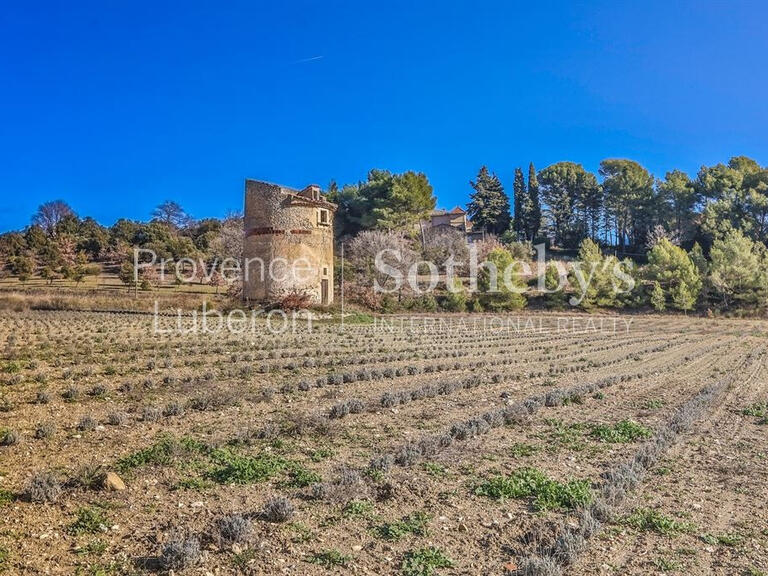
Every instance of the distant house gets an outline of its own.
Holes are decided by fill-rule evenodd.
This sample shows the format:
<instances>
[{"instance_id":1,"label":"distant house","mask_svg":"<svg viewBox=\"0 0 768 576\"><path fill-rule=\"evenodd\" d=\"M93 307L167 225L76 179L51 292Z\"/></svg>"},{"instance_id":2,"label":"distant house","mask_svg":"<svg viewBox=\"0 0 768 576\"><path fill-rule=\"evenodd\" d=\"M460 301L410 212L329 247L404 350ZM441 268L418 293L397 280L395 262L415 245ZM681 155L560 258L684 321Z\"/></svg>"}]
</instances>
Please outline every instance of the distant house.
<instances>
[{"instance_id":1,"label":"distant house","mask_svg":"<svg viewBox=\"0 0 768 576\"><path fill-rule=\"evenodd\" d=\"M426 226L433 229L446 228L453 229L465 234L468 242L472 242L483 238L484 234L482 231L473 231L472 222L466 217L468 212L457 206L451 210L434 210L430 215L430 219Z\"/></svg>"}]
</instances>

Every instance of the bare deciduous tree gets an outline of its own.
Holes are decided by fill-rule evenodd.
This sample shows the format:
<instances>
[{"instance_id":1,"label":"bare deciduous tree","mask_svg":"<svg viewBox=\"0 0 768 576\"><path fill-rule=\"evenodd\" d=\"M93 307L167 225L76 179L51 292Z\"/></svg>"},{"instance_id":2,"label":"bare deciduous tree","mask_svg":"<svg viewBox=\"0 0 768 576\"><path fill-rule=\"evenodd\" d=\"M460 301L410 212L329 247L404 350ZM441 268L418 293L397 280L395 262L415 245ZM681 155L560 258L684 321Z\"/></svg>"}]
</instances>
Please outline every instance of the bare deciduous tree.
<instances>
[{"instance_id":1,"label":"bare deciduous tree","mask_svg":"<svg viewBox=\"0 0 768 576\"><path fill-rule=\"evenodd\" d=\"M440 267L447 259L452 256L456 264L464 264L468 261L469 253L467 242L464 233L456 229L445 227L437 227L427 229L424 234L424 253L425 259L434 263Z\"/></svg>"},{"instance_id":2,"label":"bare deciduous tree","mask_svg":"<svg viewBox=\"0 0 768 576\"><path fill-rule=\"evenodd\" d=\"M392 275L383 270L383 266L376 267L377 258L384 264L399 272L405 278L411 265L418 260L417 254L411 247L407 238L401 233L389 231L365 231L358 234L349 244L349 261L362 282L375 283L380 287L388 290L395 288L396 282ZM404 282L399 288L403 288Z\"/></svg>"},{"instance_id":3,"label":"bare deciduous tree","mask_svg":"<svg viewBox=\"0 0 768 576\"><path fill-rule=\"evenodd\" d=\"M73 216L76 214L69 205L62 200L54 200L40 205L37 210L32 219L33 224L39 226L51 237L55 234L57 225L67 216Z\"/></svg>"},{"instance_id":4,"label":"bare deciduous tree","mask_svg":"<svg viewBox=\"0 0 768 576\"><path fill-rule=\"evenodd\" d=\"M221 262L228 258L232 258L238 261L242 261L244 237L243 222L243 218L241 214L237 213L232 213L227 216L222 223L218 236L213 239L211 246L211 254Z\"/></svg>"},{"instance_id":5,"label":"bare deciduous tree","mask_svg":"<svg viewBox=\"0 0 768 576\"><path fill-rule=\"evenodd\" d=\"M192 219L177 202L167 200L155 208L152 213L153 220L164 223L176 228L183 228L190 224Z\"/></svg>"}]
</instances>

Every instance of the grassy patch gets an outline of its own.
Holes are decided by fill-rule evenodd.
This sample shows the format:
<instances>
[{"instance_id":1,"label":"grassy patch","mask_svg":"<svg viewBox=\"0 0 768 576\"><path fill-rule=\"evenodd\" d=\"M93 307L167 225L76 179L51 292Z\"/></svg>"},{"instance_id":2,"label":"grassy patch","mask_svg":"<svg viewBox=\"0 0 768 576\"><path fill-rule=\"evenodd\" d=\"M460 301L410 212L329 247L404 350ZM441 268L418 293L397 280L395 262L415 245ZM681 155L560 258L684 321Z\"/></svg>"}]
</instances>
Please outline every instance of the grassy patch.
<instances>
[{"instance_id":1,"label":"grassy patch","mask_svg":"<svg viewBox=\"0 0 768 576\"><path fill-rule=\"evenodd\" d=\"M475 494L484 496L498 500L533 498L533 505L536 510L543 511L555 509L572 509L578 506L588 504L593 499L589 481L583 480L570 480L563 483L548 477L542 472L534 468L522 468L509 475L492 477L475 488Z\"/></svg>"},{"instance_id":2,"label":"grassy patch","mask_svg":"<svg viewBox=\"0 0 768 576\"><path fill-rule=\"evenodd\" d=\"M346 324L374 324L374 316L370 314L361 312L355 312L345 316L342 321ZM341 322L340 318L337 322Z\"/></svg>"},{"instance_id":3,"label":"grassy patch","mask_svg":"<svg viewBox=\"0 0 768 576\"><path fill-rule=\"evenodd\" d=\"M607 443L627 443L632 442L638 439L651 437L652 432L650 429L639 424L631 420L623 420L613 425L596 425L592 427L591 433L592 437Z\"/></svg>"},{"instance_id":4,"label":"grassy patch","mask_svg":"<svg viewBox=\"0 0 768 576\"><path fill-rule=\"evenodd\" d=\"M175 484L173 485L172 489L175 490L204 491L213 487L214 483L204 478L194 477L180 480Z\"/></svg>"},{"instance_id":5,"label":"grassy patch","mask_svg":"<svg viewBox=\"0 0 768 576\"><path fill-rule=\"evenodd\" d=\"M0 572L4 572L9 565L10 561L10 556L11 558L10 551L6 548L0 545Z\"/></svg>"},{"instance_id":6,"label":"grassy patch","mask_svg":"<svg viewBox=\"0 0 768 576\"><path fill-rule=\"evenodd\" d=\"M309 457L312 462L318 463L335 455L334 449L326 448L319 448L311 453Z\"/></svg>"},{"instance_id":7,"label":"grassy patch","mask_svg":"<svg viewBox=\"0 0 768 576\"><path fill-rule=\"evenodd\" d=\"M407 552L404 557L402 564L402 574L405 576L432 576L439 568L448 568L452 566L453 562L440 548L432 547L428 547Z\"/></svg>"},{"instance_id":8,"label":"grassy patch","mask_svg":"<svg viewBox=\"0 0 768 576\"><path fill-rule=\"evenodd\" d=\"M431 476L441 478L448 476L448 473L444 466L433 462L426 462L421 465L427 473Z\"/></svg>"},{"instance_id":9,"label":"grassy patch","mask_svg":"<svg viewBox=\"0 0 768 576\"><path fill-rule=\"evenodd\" d=\"M106 541L99 539L95 539L87 544L86 546L79 548L75 550L78 555L87 555L91 554L96 555L100 555L104 553L108 547L108 543Z\"/></svg>"},{"instance_id":10,"label":"grassy patch","mask_svg":"<svg viewBox=\"0 0 768 576\"><path fill-rule=\"evenodd\" d=\"M290 476L283 484L290 487L302 487L321 480L319 476L298 464L272 453L264 452L256 455L242 454L232 447L212 448L191 437L176 438L170 435L161 435L151 446L121 458L117 463L118 470L125 472L144 466L175 466L179 468L192 469L202 473L202 478L195 477L179 481L174 487L180 489L200 490L210 487L210 481L221 484L249 484L263 482L272 478L279 473L288 471Z\"/></svg>"},{"instance_id":11,"label":"grassy patch","mask_svg":"<svg viewBox=\"0 0 768 576\"><path fill-rule=\"evenodd\" d=\"M284 459L271 453L263 453L255 456L235 454L227 450L219 450L214 458L217 462L217 466L209 473L210 478L221 484L249 484L263 482L270 479L280 472L286 469L288 462Z\"/></svg>"},{"instance_id":12,"label":"grassy patch","mask_svg":"<svg viewBox=\"0 0 768 576\"><path fill-rule=\"evenodd\" d=\"M706 534L699 536L703 542L712 545L720 545L730 547L735 547L741 544L743 540L742 536L738 534L722 534L718 535Z\"/></svg>"},{"instance_id":13,"label":"grassy patch","mask_svg":"<svg viewBox=\"0 0 768 576\"><path fill-rule=\"evenodd\" d=\"M538 447L530 444L524 443L516 443L511 446L510 451L511 455L517 457L525 457L533 455L539 451Z\"/></svg>"},{"instance_id":14,"label":"grassy patch","mask_svg":"<svg viewBox=\"0 0 768 576\"><path fill-rule=\"evenodd\" d=\"M177 461L186 461L197 456L209 454L211 450L206 445L191 437L182 437L178 439L169 434L163 434L149 447L130 454L118 460L116 465L119 471L126 472L144 466L168 466Z\"/></svg>"},{"instance_id":15,"label":"grassy patch","mask_svg":"<svg viewBox=\"0 0 768 576\"><path fill-rule=\"evenodd\" d=\"M648 410L659 409L665 405L665 401L657 398L658 399L650 399L643 403L642 408Z\"/></svg>"},{"instance_id":16,"label":"grassy patch","mask_svg":"<svg viewBox=\"0 0 768 576\"><path fill-rule=\"evenodd\" d=\"M678 521L655 510L645 508L641 508L636 510L629 516L624 519L622 523L638 530L655 532L662 535L669 536L674 536L683 533L690 532L695 529L694 525L690 523Z\"/></svg>"},{"instance_id":17,"label":"grassy patch","mask_svg":"<svg viewBox=\"0 0 768 576\"><path fill-rule=\"evenodd\" d=\"M752 404L743 410L743 415L748 416L755 417L759 418L758 424L768 424L768 402L758 402Z\"/></svg>"},{"instance_id":18,"label":"grassy patch","mask_svg":"<svg viewBox=\"0 0 768 576\"><path fill-rule=\"evenodd\" d=\"M11 492L7 490L0 489L0 507L11 503L15 500L15 495Z\"/></svg>"},{"instance_id":19,"label":"grassy patch","mask_svg":"<svg viewBox=\"0 0 768 576\"><path fill-rule=\"evenodd\" d=\"M422 536L426 535L428 530L427 525L431 517L425 513L420 511L416 511L405 517L400 520L374 527L374 533L379 537L391 541L396 541L408 535L415 535Z\"/></svg>"},{"instance_id":20,"label":"grassy patch","mask_svg":"<svg viewBox=\"0 0 768 576\"><path fill-rule=\"evenodd\" d=\"M681 569L681 563L675 560L662 557L656 557L652 562L655 567L663 572L675 572Z\"/></svg>"},{"instance_id":21,"label":"grassy patch","mask_svg":"<svg viewBox=\"0 0 768 576\"><path fill-rule=\"evenodd\" d=\"M342 511L342 515L345 517L365 517L370 515L373 511L373 504L366 500L352 500L345 505Z\"/></svg>"},{"instance_id":22,"label":"grassy patch","mask_svg":"<svg viewBox=\"0 0 768 576\"><path fill-rule=\"evenodd\" d=\"M335 549L328 550L325 550L312 554L308 560L309 563L316 564L328 568L339 566L345 567L351 562L352 558Z\"/></svg>"},{"instance_id":23,"label":"grassy patch","mask_svg":"<svg viewBox=\"0 0 768 576\"><path fill-rule=\"evenodd\" d=\"M548 436L544 437L550 444L547 449L556 450L558 446L574 451L580 451L584 449L585 445L582 437L584 428L583 424L579 423L565 424L561 420L554 418L549 418L544 420L552 429Z\"/></svg>"},{"instance_id":24,"label":"grassy patch","mask_svg":"<svg viewBox=\"0 0 768 576\"><path fill-rule=\"evenodd\" d=\"M302 488L322 481L322 477L317 473L304 467L299 464L291 464L288 466L289 470L289 478L285 481L281 483L281 486L289 488Z\"/></svg>"},{"instance_id":25,"label":"grassy patch","mask_svg":"<svg viewBox=\"0 0 768 576\"><path fill-rule=\"evenodd\" d=\"M248 548L242 552L234 554L231 559L231 562L233 566L241 570L248 568L249 564L258 557L258 550L254 548Z\"/></svg>"},{"instance_id":26,"label":"grassy patch","mask_svg":"<svg viewBox=\"0 0 768 576\"><path fill-rule=\"evenodd\" d=\"M299 522L292 522L285 525L294 534L291 538L291 541L295 543L305 543L313 540L315 536L310 528L304 524Z\"/></svg>"},{"instance_id":27,"label":"grassy patch","mask_svg":"<svg viewBox=\"0 0 768 576\"><path fill-rule=\"evenodd\" d=\"M107 527L107 520L102 509L98 507L82 507L77 510L77 518L70 526L68 530L70 534L76 535L85 534L95 534L105 531Z\"/></svg>"}]
</instances>

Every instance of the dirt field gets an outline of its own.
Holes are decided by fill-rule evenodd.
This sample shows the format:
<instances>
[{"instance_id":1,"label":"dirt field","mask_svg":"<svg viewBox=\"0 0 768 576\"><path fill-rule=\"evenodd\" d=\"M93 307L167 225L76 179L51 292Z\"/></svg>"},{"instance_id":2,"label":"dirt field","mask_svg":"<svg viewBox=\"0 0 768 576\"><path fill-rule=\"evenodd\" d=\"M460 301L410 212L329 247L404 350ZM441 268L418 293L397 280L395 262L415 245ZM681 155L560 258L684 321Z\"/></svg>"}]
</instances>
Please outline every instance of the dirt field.
<instances>
[{"instance_id":1,"label":"dirt field","mask_svg":"<svg viewBox=\"0 0 768 576\"><path fill-rule=\"evenodd\" d=\"M295 330L270 335L261 319L247 335L174 333L174 317L159 323L168 333L154 334L151 315L41 312L5 312L0 319L2 439L0 450L0 571L9 574L328 574L604 574L760 575L768 573L768 374L765 355L768 322L655 316L579 317L567 322L550 315L524 315L502 327L479 316L423 318L415 324L363 324L297 321Z\"/></svg>"}]
</instances>

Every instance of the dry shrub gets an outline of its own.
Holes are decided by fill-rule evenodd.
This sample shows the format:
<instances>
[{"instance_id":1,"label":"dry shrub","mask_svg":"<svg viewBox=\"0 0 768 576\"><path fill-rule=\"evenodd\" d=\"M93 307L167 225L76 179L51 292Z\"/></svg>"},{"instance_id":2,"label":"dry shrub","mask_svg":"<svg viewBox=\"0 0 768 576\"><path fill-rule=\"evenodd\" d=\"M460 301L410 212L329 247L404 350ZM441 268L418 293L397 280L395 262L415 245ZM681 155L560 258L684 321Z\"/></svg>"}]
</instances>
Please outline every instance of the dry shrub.
<instances>
[{"instance_id":1,"label":"dry shrub","mask_svg":"<svg viewBox=\"0 0 768 576\"><path fill-rule=\"evenodd\" d=\"M308 308L312 299L310 295L305 290L292 290L280 298L276 303L276 307L285 311L295 311Z\"/></svg>"},{"instance_id":2,"label":"dry shrub","mask_svg":"<svg viewBox=\"0 0 768 576\"><path fill-rule=\"evenodd\" d=\"M28 481L24 490L24 497L29 501L35 503L55 502L62 495L62 485L56 476L49 472L37 472Z\"/></svg>"},{"instance_id":3,"label":"dry shrub","mask_svg":"<svg viewBox=\"0 0 768 576\"><path fill-rule=\"evenodd\" d=\"M295 513L295 509L290 500L282 496L276 496L271 498L266 502L262 512L262 517L270 522L279 523L287 521L291 519Z\"/></svg>"},{"instance_id":4,"label":"dry shrub","mask_svg":"<svg viewBox=\"0 0 768 576\"><path fill-rule=\"evenodd\" d=\"M183 570L192 566L198 563L201 554L200 545L198 538L185 532L176 532L171 535L162 549L159 559L160 566L165 570Z\"/></svg>"},{"instance_id":5,"label":"dry shrub","mask_svg":"<svg viewBox=\"0 0 768 576\"><path fill-rule=\"evenodd\" d=\"M218 538L220 542L235 543L243 542L248 539L252 532L252 523L250 519L240 514L233 514L223 516L217 519L215 525Z\"/></svg>"}]
</instances>

